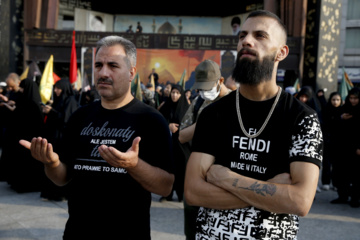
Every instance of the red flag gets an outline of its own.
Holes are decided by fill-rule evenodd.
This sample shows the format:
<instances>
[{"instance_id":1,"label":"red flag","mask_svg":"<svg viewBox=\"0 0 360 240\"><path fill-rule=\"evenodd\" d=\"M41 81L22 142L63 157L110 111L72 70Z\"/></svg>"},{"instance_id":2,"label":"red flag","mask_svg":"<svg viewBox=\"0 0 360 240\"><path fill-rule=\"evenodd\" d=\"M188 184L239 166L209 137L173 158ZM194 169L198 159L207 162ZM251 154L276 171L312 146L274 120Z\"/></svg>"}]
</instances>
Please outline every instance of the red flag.
<instances>
[{"instance_id":1,"label":"red flag","mask_svg":"<svg viewBox=\"0 0 360 240\"><path fill-rule=\"evenodd\" d=\"M54 83L55 83L59 80L61 79L58 75L53 72Z\"/></svg>"},{"instance_id":2,"label":"red flag","mask_svg":"<svg viewBox=\"0 0 360 240\"><path fill-rule=\"evenodd\" d=\"M71 58L70 61L70 68L69 79L71 84L75 82L76 82L77 78L77 58L76 54L75 39L75 31L73 31L72 42Z\"/></svg>"}]
</instances>

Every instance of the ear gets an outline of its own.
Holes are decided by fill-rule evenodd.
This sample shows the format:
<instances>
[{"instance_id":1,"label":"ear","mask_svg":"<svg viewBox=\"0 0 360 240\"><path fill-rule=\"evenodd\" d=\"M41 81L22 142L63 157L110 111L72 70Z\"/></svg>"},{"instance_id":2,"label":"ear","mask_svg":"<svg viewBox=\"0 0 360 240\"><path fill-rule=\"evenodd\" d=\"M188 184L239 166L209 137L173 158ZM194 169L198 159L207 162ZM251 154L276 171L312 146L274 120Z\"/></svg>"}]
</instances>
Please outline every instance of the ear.
<instances>
[{"instance_id":1,"label":"ear","mask_svg":"<svg viewBox=\"0 0 360 240\"><path fill-rule=\"evenodd\" d=\"M279 53L277 54L276 61L280 61L279 62L285 59L289 53L289 49L287 45L283 45L280 49Z\"/></svg>"},{"instance_id":2,"label":"ear","mask_svg":"<svg viewBox=\"0 0 360 240\"><path fill-rule=\"evenodd\" d=\"M220 85L224 83L224 77L220 77L219 81Z\"/></svg>"},{"instance_id":3,"label":"ear","mask_svg":"<svg viewBox=\"0 0 360 240\"><path fill-rule=\"evenodd\" d=\"M129 79L130 77L129 81L131 82L134 78L136 74L137 70L136 67L131 67L130 70L129 74L130 73Z\"/></svg>"}]
</instances>

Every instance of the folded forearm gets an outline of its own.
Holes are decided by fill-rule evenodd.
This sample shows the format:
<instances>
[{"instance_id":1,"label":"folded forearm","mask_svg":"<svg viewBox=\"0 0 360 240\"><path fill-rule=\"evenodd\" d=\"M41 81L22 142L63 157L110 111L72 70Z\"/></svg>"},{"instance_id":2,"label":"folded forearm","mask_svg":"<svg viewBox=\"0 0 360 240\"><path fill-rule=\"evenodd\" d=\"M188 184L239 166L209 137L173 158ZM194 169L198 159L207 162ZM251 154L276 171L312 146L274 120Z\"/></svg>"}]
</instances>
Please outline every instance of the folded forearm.
<instances>
[{"instance_id":1,"label":"folded forearm","mask_svg":"<svg viewBox=\"0 0 360 240\"><path fill-rule=\"evenodd\" d=\"M170 194L172 189L172 186L174 182L174 175L169 173L162 169L153 166L140 159L139 159L138 163L136 167L127 169L129 173L137 182L141 184L142 187L148 191L162 196L166 196Z\"/></svg>"},{"instance_id":2,"label":"folded forearm","mask_svg":"<svg viewBox=\"0 0 360 240\"><path fill-rule=\"evenodd\" d=\"M304 217L310 209L312 203L313 197L304 196L303 191L301 191L299 187L295 185L273 183L254 179L234 174L234 176L220 182L220 187L228 191L255 207L271 212L279 213L296 214Z\"/></svg>"},{"instance_id":3,"label":"folded forearm","mask_svg":"<svg viewBox=\"0 0 360 240\"><path fill-rule=\"evenodd\" d=\"M206 207L207 208L219 209L223 210L228 209L235 209L247 207L250 205L248 204L236 196L229 192L225 190L207 182L203 181L203 182L197 184L193 182L191 183L185 183L185 196L186 200L189 205Z\"/></svg>"}]
</instances>

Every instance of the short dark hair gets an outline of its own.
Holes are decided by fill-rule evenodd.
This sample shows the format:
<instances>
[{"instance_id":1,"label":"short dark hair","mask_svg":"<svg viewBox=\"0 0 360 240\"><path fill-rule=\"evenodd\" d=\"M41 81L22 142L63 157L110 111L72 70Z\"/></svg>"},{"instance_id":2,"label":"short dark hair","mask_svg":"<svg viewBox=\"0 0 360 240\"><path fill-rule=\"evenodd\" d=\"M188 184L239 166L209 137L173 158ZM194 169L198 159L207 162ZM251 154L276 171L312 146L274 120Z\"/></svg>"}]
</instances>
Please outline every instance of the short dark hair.
<instances>
[{"instance_id":1,"label":"short dark hair","mask_svg":"<svg viewBox=\"0 0 360 240\"><path fill-rule=\"evenodd\" d=\"M135 67L136 65L136 61L137 55L136 46L129 40L122 37L113 35L114 36L107 36L101 39L97 42L96 53L97 55L97 53L101 47L110 47L116 45L120 45L123 47L126 54L126 60L130 68L131 67Z\"/></svg>"},{"instance_id":2,"label":"short dark hair","mask_svg":"<svg viewBox=\"0 0 360 240\"><path fill-rule=\"evenodd\" d=\"M284 31L285 35L285 43L287 39L287 30L285 25L281 19L275 14L269 11L263 10L257 10L252 12L251 12L246 19L252 18L255 17L268 17L273 19L277 21L282 30Z\"/></svg>"}]
</instances>

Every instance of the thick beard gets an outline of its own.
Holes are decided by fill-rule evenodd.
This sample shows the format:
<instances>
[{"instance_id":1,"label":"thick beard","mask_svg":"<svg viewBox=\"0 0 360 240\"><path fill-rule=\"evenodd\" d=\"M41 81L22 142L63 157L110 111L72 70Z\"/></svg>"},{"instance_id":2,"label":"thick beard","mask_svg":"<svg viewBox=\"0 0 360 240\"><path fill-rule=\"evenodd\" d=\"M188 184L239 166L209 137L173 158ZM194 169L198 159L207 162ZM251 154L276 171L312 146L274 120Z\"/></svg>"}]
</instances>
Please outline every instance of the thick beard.
<instances>
[{"instance_id":1,"label":"thick beard","mask_svg":"<svg viewBox=\"0 0 360 240\"><path fill-rule=\"evenodd\" d=\"M232 74L232 78L237 82L241 84L253 85L257 85L262 82L271 80L272 75L274 67L275 53L264 57L262 63L257 56L254 61L248 58L240 59L241 54L238 54L236 64Z\"/></svg>"}]
</instances>

